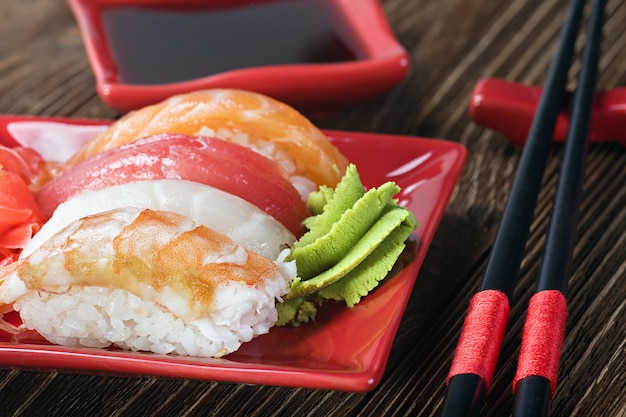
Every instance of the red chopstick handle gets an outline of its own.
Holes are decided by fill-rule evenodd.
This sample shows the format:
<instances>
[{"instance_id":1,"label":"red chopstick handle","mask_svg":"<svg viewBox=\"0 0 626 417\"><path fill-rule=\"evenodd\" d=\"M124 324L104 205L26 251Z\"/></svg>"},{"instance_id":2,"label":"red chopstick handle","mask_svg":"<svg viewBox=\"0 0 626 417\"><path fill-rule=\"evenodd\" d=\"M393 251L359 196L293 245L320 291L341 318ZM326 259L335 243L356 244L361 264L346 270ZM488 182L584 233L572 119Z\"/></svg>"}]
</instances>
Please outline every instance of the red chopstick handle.
<instances>
[{"instance_id":1,"label":"red chopstick handle","mask_svg":"<svg viewBox=\"0 0 626 417\"><path fill-rule=\"evenodd\" d=\"M504 135L516 146L522 147L526 140L543 88L533 86L529 86L493 78L488 78L479 81L472 92L469 107L470 116L478 124L494 130ZM626 145L626 87L596 92L590 122L590 141L594 142L605 141L616 141ZM566 136L570 118L570 93L567 97L558 117L553 136L555 141L564 141Z\"/></svg>"},{"instance_id":2,"label":"red chopstick handle","mask_svg":"<svg viewBox=\"0 0 626 417\"><path fill-rule=\"evenodd\" d=\"M500 349L505 332L510 312L509 300L503 292L495 290L483 290L475 294L470 301L470 305L446 382L456 375L465 374L474 374L479 376L485 384L486 390L489 390L496 367Z\"/></svg>"},{"instance_id":3,"label":"red chopstick handle","mask_svg":"<svg viewBox=\"0 0 626 417\"><path fill-rule=\"evenodd\" d=\"M513 384L513 392L517 389L517 384L521 379L531 376L540 376L546 378L550 383L552 397L556 389L558 369L565 332L565 328L567 316L567 304L564 296L559 290L544 290L534 294L530 301L522 339L517 371Z\"/></svg>"}]
</instances>

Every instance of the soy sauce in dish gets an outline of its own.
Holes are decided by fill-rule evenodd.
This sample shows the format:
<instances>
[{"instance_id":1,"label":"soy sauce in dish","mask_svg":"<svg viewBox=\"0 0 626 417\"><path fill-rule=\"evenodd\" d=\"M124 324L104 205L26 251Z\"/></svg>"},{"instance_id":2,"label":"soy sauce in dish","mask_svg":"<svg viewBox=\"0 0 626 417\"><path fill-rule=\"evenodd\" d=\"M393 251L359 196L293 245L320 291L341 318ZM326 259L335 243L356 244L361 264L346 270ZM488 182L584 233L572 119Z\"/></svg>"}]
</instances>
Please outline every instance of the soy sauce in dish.
<instances>
[{"instance_id":1,"label":"soy sauce in dish","mask_svg":"<svg viewBox=\"0 0 626 417\"><path fill-rule=\"evenodd\" d=\"M207 4L200 6L187 3L176 4L176 8L145 4L141 5L121 5L103 7L101 13L104 30L120 81L135 84L155 84L185 81L231 70L251 67L293 64L314 64L352 61L360 59L362 55L357 43L330 0L239 1L235 6L213 7Z\"/></svg>"}]
</instances>

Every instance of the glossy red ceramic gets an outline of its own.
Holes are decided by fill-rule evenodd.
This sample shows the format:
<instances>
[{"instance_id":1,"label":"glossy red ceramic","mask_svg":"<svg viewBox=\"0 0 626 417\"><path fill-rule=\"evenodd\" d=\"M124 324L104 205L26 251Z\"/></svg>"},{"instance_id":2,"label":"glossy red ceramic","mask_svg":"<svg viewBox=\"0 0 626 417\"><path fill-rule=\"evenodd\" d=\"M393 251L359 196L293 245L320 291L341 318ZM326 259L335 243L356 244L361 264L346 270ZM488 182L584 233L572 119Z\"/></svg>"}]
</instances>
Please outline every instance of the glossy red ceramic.
<instances>
[{"instance_id":1,"label":"glossy red ceramic","mask_svg":"<svg viewBox=\"0 0 626 417\"><path fill-rule=\"evenodd\" d=\"M419 222L419 227L411 239L404 265L381 286L352 309L339 304L328 303L321 307L316 322L297 327L278 327L242 346L240 350L221 359L196 358L110 350L54 346L33 336L17 340L0 332L0 366L11 366L79 370L97 373L115 373L162 376L245 383L352 391L369 391L379 383L386 365L391 346L423 260L466 160L466 149L461 145L447 141L403 136L335 131L327 131L328 136L350 160L356 164L366 186L377 186L388 180L394 180L403 189L398 196L400 204L412 210ZM41 142L34 136L51 128L58 134L47 136L43 143L52 141L55 147L75 149L75 132L83 132L86 126L101 130L107 123L66 120L16 118L0 117L0 143L11 145L27 142L39 149ZM41 150L46 155L56 154L53 148Z\"/></svg>"},{"instance_id":2,"label":"glossy red ceramic","mask_svg":"<svg viewBox=\"0 0 626 417\"><path fill-rule=\"evenodd\" d=\"M541 87L528 86L499 79L483 79L477 83L472 93L469 106L470 115L474 121L480 125L490 128L504 135L515 145L521 147L525 143L542 91ZM592 110L590 125L590 141L594 142L605 141L618 141L626 146L626 87L596 93ZM569 92L559 113L554 134L554 140L563 141L567 134L573 95Z\"/></svg>"},{"instance_id":3,"label":"glossy red ceramic","mask_svg":"<svg viewBox=\"0 0 626 417\"><path fill-rule=\"evenodd\" d=\"M403 80L409 71L409 58L405 50L395 38L388 24L384 11L377 0L330 0L342 22L341 30L349 32L362 52L362 56L352 61L330 63L274 65L252 67L227 71L186 81L149 85L125 83L120 78L118 69L120 65L113 56L102 20L102 10L107 7L156 5L168 8L175 12L177 8L202 5L219 8L237 7L243 4L276 2L277 0L238 1L210 0L186 0L182 2L171 0L68 0L77 20L96 80L98 93L105 103L124 112L158 102L175 94L201 89L222 87L246 89L266 94L306 112L327 111L379 95ZM197 51L206 54L211 51Z\"/></svg>"}]
</instances>

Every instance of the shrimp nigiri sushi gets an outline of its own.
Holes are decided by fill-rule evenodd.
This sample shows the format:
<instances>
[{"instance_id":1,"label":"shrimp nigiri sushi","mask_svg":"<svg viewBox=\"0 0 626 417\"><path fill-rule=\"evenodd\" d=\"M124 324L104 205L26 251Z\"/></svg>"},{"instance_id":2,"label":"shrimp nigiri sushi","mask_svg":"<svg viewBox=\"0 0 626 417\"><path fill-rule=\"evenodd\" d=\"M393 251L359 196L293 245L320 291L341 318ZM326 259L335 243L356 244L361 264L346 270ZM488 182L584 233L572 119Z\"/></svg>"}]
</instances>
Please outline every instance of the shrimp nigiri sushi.
<instances>
[{"instance_id":1,"label":"shrimp nigiri sushi","mask_svg":"<svg viewBox=\"0 0 626 417\"><path fill-rule=\"evenodd\" d=\"M35 330L52 343L68 346L106 347L115 346L124 349L197 356L220 357L236 350L242 343L268 331L277 319L276 301L288 292L289 282L296 276L295 265L279 260L273 261L247 250L226 236L176 213L125 207L88 216L73 222L44 242L27 256L0 269L0 303L12 306L19 313L24 327ZM7 323L3 323L3 329L17 331Z\"/></svg>"}]
</instances>

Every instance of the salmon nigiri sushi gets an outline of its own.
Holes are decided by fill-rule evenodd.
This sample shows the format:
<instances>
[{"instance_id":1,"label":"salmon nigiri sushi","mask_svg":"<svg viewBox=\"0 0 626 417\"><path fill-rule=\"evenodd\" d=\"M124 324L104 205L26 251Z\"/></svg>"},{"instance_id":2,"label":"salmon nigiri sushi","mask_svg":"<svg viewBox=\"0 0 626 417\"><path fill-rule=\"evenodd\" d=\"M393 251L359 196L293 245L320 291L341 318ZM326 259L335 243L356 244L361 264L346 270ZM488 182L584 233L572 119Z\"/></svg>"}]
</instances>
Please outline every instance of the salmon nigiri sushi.
<instances>
[{"instance_id":1,"label":"salmon nigiri sushi","mask_svg":"<svg viewBox=\"0 0 626 417\"><path fill-rule=\"evenodd\" d=\"M68 161L68 165L74 165L96 154L141 138L163 133L175 133L196 136L210 136L246 145L275 161L283 168L298 190L308 186L310 192L320 185L335 186L344 174L348 161L323 133L304 116L288 105L261 94L235 89L211 89L177 95L159 103L129 113L113 124L110 128L82 146Z\"/></svg>"}]
</instances>

